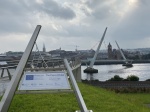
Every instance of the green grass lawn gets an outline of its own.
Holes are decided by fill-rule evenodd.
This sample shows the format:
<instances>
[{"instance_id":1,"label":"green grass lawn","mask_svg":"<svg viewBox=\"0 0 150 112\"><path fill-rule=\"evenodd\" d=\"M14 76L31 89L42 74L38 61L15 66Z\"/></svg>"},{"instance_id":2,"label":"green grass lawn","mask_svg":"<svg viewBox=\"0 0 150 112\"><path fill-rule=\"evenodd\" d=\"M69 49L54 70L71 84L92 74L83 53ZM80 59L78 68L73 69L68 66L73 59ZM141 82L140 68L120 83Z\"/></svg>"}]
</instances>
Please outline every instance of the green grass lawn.
<instances>
[{"instance_id":1,"label":"green grass lawn","mask_svg":"<svg viewBox=\"0 0 150 112\"><path fill-rule=\"evenodd\" d=\"M118 94L111 91L107 91L107 90L91 86L82 83L78 83L85 102L89 110L93 110L93 112L150 112L150 108L146 105L150 104L150 95L147 93L141 93L129 94L131 93L125 94ZM74 112L75 110L79 110L78 104L76 100L75 95L72 93L56 93L54 94L31 94L15 95L13 100L9 109L9 112Z\"/></svg>"}]
</instances>

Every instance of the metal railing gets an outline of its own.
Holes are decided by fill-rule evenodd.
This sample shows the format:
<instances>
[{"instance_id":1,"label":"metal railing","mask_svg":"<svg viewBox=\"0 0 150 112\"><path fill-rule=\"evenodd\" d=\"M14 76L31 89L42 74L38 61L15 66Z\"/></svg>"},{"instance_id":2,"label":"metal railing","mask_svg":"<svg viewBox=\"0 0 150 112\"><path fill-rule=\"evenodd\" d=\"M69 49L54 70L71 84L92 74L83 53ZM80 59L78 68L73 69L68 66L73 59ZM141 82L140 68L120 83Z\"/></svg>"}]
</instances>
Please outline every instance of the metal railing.
<instances>
[{"instance_id":1,"label":"metal railing","mask_svg":"<svg viewBox=\"0 0 150 112\"><path fill-rule=\"evenodd\" d=\"M49 67L45 66L44 67L44 62L40 62L39 65L39 66L35 66L33 65L35 67L27 66L25 69L25 71L29 71L27 70L34 71L38 71L42 70L49 71L47 70L51 71L55 71L60 70L60 71L65 70L66 70L66 69L63 59L59 60L61 59L59 59L54 61L53 60L49 60L45 62L48 66ZM81 60L79 58L75 58L73 59L69 59L69 64L72 69L75 69L81 65ZM35 65L38 63L34 62L35 64Z\"/></svg>"}]
</instances>

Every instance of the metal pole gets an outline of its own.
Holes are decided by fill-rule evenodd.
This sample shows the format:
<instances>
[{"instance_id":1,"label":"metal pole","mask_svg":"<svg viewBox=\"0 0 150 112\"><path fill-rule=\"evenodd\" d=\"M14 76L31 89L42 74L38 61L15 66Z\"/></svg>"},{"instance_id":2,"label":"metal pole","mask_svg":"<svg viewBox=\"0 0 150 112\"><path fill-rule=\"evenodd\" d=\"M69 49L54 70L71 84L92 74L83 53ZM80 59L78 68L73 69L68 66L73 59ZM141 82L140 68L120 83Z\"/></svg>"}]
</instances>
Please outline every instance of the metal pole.
<instances>
[{"instance_id":1,"label":"metal pole","mask_svg":"<svg viewBox=\"0 0 150 112\"><path fill-rule=\"evenodd\" d=\"M8 68L6 68L8 75L10 81L11 79L11 75Z\"/></svg>"},{"instance_id":2,"label":"metal pole","mask_svg":"<svg viewBox=\"0 0 150 112\"><path fill-rule=\"evenodd\" d=\"M2 68L1 77L2 78L4 74L4 68Z\"/></svg>"},{"instance_id":3,"label":"metal pole","mask_svg":"<svg viewBox=\"0 0 150 112\"><path fill-rule=\"evenodd\" d=\"M2 99L0 103L0 112L7 112L8 110L14 95L17 88L18 84L20 80L24 69L30 54L33 48L33 47L38 35L41 28L41 25L37 25L37 26L29 42L23 55L20 61L14 74L9 84L9 85L6 90Z\"/></svg>"},{"instance_id":4,"label":"metal pole","mask_svg":"<svg viewBox=\"0 0 150 112\"><path fill-rule=\"evenodd\" d=\"M81 112L88 112L87 108L84 101L79 89L75 79L73 75L71 67L70 67L67 59L64 59L64 62L68 72L72 85L77 99L79 105L81 110Z\"/></svg>"}]
</instances>

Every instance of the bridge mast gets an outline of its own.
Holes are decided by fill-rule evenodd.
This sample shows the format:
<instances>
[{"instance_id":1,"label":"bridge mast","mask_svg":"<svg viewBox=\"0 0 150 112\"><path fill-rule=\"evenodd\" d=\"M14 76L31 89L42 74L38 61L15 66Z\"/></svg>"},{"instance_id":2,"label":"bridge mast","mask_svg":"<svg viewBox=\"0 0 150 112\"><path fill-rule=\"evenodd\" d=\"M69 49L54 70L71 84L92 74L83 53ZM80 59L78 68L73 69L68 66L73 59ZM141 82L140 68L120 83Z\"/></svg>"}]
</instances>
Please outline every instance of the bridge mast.
<instances>
[{"instance_id":1,"label":"bridge mast","mask_svg":"<svg viewBox=\"0 0 150 112\"><path fill-rule=\"evenodd\" d=\"M107 26L106 28L101 39L96 51L94 56L91 61L89 67L87 67L84 71L84 73L98 73L98 70L93 68L94 63L95 61L100 48L105 36L107 30Z\"/></svg>"},{"instance_id":2,"label":"bridge mast","mask_svg":"<svg viewBox=\"0 0 150 112\"><path fill-rule=\"evenodd\" d=\"M101 39L96 51L94 56L93 59L92 59L89 67L92 68L93 68L94 63L95 61L100 48L105 36L107 30L107 26L106 28Z\"/></svg>"}]
</instances>

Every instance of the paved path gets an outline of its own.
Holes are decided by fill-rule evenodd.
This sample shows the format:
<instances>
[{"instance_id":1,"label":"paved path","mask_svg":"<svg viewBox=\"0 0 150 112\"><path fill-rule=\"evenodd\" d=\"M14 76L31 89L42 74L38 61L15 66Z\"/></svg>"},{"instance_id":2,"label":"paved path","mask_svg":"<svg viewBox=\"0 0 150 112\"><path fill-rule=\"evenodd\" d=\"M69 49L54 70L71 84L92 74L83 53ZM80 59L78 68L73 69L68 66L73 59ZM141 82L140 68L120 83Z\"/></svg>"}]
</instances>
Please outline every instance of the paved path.
<instances>
[{"instance_id":1,"label":"paved path","mask_svg":"<svg viewBox=\"0 0 150 112\"><path fill-rule=\"evenodd\" d=\"M5 93L6 88L8 85L8 84L10 81L8 77L4 77L6 78L1 78L0 81L0 96L3 95L4 91Z\"/></svg>"}]
</instances>

